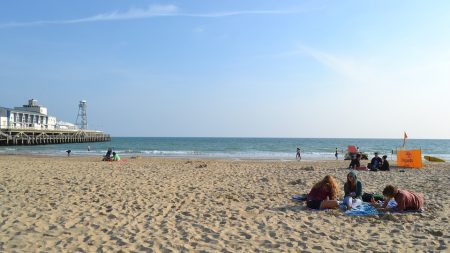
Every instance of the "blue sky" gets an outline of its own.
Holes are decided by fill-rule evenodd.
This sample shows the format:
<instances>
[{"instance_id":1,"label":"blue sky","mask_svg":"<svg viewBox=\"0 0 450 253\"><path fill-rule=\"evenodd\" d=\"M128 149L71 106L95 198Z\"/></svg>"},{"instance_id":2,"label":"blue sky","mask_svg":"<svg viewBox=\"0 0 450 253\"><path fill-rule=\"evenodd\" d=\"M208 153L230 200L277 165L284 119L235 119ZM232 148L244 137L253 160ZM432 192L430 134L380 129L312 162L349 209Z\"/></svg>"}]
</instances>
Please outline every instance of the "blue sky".
<instances>
[{"instance_id":1,"label":"blue sky","mask_svg":"<svg viewBox=\"0 0 450 253\"><path fill-rule=\"evenodd\" d=\"M80 1L15 1L0 2L0 106L11 107L23 104L29 98L34 98L48 107L51 114L64 121L76 121L78 100L88 100L88 118L91 127L104 130L116 136L212 136L235 137L334 137L401 138L405 130L411 138L450 138L450 119L448 115L450 87L450 16L450 3L446 1L351 1Z\"/></svg>"}]
</instances>

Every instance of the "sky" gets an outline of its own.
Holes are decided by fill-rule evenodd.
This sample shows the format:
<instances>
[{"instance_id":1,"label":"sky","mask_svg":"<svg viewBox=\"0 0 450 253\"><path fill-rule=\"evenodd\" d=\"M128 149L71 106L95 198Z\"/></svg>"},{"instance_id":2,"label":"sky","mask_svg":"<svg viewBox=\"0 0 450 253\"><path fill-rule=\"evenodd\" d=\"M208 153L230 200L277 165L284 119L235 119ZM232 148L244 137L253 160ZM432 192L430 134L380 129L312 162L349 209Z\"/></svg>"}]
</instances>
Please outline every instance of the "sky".
<instances>
[{"instance_id":1,"label":"sky","mask_svg":"<svg viewBox=\"0 0 450 253\"><path fill-rule=\"evenodd\" d=\"M90 0L68 1L46 0L6 0L0 2L0 107L20 106L32 97L48 108L50 114L60 120L72 122L76 120L79 100L87 100L89 128L102 130L116 136L194 137L399 138L406 132L410 138L450 139L450 96L450 1L301 1L297 0L275 1L209 1Z\"/></svg>"}]
</instances>

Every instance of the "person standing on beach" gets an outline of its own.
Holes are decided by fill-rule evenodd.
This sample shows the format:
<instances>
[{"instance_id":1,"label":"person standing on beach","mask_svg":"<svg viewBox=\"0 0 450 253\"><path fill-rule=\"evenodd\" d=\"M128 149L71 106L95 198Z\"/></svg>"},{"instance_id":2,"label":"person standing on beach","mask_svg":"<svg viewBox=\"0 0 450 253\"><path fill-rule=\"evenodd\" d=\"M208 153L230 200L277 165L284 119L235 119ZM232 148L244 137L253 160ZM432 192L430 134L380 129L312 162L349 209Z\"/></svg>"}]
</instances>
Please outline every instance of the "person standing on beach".
<instances>
[{"instance_id":1,"label":"person standing on beach","mask_svg":"<svg viewBox=\"0 0 450 253\"><path fill-rule=\"evenodd\" d=\"M301 152L300 148L297 148L296 155L296 159L300 161L301 159Z\"/></svg>"},{"instance_id":2,"label":"person standing on beach","mask_svg":"<svg viewBox=\"0 0 450 253\"><path fill-rule=\"evenodd\" d=\"M70 157L71 151L70 149L65 152L67 152L67 156Z\"/></svg>"},{"instance_id":3,"label":"person standing on beach","mask_svg":"<svg viewBox=\"0 0 450 253\"><path fill-rule=\"evenodd\" d=\"M336 146L335 155L337 161L338 159L338 149Z\"/></svg>"}]
</instances>

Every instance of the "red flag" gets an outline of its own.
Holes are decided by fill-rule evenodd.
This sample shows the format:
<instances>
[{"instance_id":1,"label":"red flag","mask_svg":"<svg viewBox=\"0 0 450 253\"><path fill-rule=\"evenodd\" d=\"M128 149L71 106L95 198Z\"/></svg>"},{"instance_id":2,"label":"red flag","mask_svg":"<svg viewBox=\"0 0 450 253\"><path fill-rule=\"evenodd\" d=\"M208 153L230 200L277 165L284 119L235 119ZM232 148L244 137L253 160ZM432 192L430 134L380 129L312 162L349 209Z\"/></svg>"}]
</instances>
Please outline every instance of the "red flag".
<instances>
[{"instance_id":1,"label":"red flag","mask_svg":"<svg viewBox=\"0 0 450 253\"><path fill-rule=\"evenodd\" d=\"M405 131L404 134L404 139L403 146L404 148L406 144L406 140L408 137Z\"/></svg>"}]
</instances>

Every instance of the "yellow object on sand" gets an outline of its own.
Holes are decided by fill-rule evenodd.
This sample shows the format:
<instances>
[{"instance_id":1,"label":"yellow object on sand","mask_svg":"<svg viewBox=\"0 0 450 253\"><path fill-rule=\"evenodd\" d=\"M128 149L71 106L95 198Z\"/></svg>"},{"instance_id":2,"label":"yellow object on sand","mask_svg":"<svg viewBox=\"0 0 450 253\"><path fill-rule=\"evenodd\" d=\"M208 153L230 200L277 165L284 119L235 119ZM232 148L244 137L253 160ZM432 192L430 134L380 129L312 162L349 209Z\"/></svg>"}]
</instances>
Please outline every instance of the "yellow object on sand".
<instances>
[{"instance_id":1,"label":"yellow object on sand","mask_svg":"<svg viewBox=\"0 0 450 253\"><path fill-rule=\"evenodd\" d=\"M445 162L445 160L435 157L431 156L424 156L424 159L428 160L426 161L435 162Z\"/></svg>"}]
</instances>

